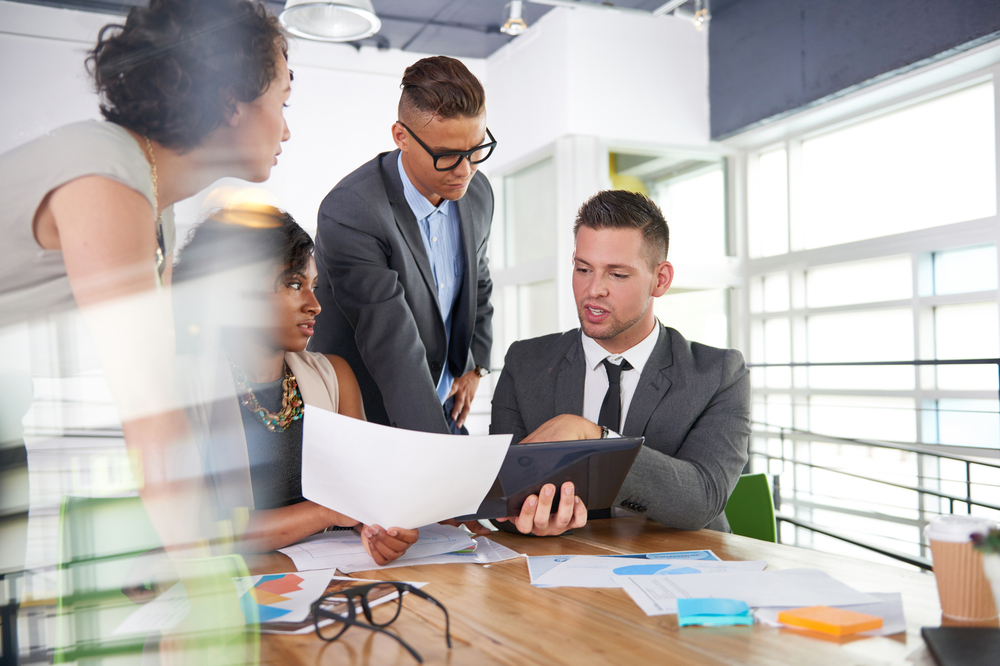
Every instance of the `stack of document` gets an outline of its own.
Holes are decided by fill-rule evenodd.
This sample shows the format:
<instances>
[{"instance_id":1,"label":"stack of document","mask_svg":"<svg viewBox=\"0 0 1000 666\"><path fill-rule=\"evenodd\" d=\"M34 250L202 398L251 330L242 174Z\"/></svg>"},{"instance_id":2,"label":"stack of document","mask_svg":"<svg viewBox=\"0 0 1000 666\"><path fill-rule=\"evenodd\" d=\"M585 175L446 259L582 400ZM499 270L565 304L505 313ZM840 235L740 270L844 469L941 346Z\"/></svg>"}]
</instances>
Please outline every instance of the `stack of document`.
<instances>
[{"instance_id":1,"label":"stack of document","mask_svg":"<svg viewBox=\"0 0 1000 666\"><path fill-rule=\"evenodd\" d=\"M817 569L796 569L765 571L766 561L722 561L710 550L604 556L566 555L528 558L530 582L537 587L571 587L623 588L647 615L678 614L678 599L717 599L738 600L755 609L754 617L762 623L779 626L778 612L808 606L833 606L884 618L882 628L857 635L889 635L906 630L901 598L898 593L861 593Z\"/></svg>"},{"instance_id":2,"label":"stack of document","mask_svg":"<svg viewBox=\"0 0 1000 666\"><path fill-rule=\"evenodd\" d=\"M419 538L398 560L380 567L365 550L359 534L353 530L318 534L278 551L289 556L299 571L322 569L337 569L344 573L402 566L469 562L476 563L491 563L519 557L517 553L484 537L473 539L461 528L445 525L434 524L419 528Z\"/></svg>"}]
</instances>

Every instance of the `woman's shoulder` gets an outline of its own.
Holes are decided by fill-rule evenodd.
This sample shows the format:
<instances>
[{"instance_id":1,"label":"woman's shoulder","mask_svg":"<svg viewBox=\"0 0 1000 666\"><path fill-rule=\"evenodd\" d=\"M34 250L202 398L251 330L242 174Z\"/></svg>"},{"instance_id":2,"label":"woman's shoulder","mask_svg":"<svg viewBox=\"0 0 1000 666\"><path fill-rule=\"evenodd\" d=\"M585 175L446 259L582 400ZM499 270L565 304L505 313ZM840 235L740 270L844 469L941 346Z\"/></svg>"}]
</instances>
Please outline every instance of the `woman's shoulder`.
<instances>
[{"instance_id":1,"label":"woman's shoulder","mask_svg":"<svg viewBox=\"0 0 1000 666\"><path fill-rule=\"evenodd\" d=\"M0 155L0 164L5 166L4 170L14 170L23 177L29 177L36 181L41 180L50 189L70 180L86 175L100 175L114 179L138 191L152 201L151 171L142 148L129 132L119 125L105 121L88 120L61 126Z\"/></svg>"}]
</instances>

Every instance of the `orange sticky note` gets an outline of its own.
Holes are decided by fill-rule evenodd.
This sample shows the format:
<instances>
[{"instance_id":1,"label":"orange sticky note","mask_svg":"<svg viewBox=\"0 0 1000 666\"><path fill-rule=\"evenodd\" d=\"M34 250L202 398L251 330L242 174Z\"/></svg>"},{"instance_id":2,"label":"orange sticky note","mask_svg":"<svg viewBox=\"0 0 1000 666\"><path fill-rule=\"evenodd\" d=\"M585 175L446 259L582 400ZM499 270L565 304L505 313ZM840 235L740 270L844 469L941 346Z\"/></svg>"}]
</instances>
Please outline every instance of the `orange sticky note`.
<instances>
[{"instance_id":1,"label":"orange sticky note","mask_svg":"<svg viewBox=\"0 0 1000 666\"><path fill-rule=\"evenodd\" d=\"M879 628L884 624L882 618L852 611L825 606L815 606L794 609L780 612L778 616L778 621L788 625L819 631L837 636L843 636Z\"/></svg>"}]
</instances>

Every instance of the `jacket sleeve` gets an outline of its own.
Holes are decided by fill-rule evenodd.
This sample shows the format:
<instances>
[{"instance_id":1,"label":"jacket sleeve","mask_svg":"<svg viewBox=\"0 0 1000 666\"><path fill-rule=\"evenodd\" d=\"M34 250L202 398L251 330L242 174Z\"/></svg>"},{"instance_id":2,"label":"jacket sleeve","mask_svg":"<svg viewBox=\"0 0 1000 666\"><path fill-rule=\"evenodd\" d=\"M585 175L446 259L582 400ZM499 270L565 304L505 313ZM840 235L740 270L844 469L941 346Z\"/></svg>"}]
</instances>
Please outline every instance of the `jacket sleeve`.
<instances>
[{"instance_id":1,"label":"jacket sleeve","mask_svg":"<svg viewBox=\"0 0 1000 666\"><path fill-rule=\"evenodd\" d=\"M517 444L528 435L518 402L515 374L518 363L516 359L519 343L514 343L509 349L505 359L505 363L493 395L490 434L513 434L511 444Z\"/></svg>"},{"instance_id":2,"label":"jacket sleeve","mask_svg":"<svg viewBox=\"0 0 1000 666\"><path fill-rule=\"evenodd\" d=\"M747 460L748 439L750 434L751 386L749 372L739 351L730 349L726 351L719 378L719 387L703 411L697 418L674 457L656 450L656 432L650 432L615 500L615 507L630 502L646 507L643 515L669 527L691 530L704 528L721 514Z\"/></svg>"},{"instance_id":3,"label":"jacket sleeve","mask_svg":"<svg viewBox=\"0 0 1000 666\"><path fill-rule=\"evenodd\" d=\"M387 238L386 225L395 223L390 213L388 221L364 199L352 191L334 189L320 207L317 234L322 253L316 260L323 261L333 284L334 299L354 330L359 353L381 392L390 422L396 427L427 432L449 433L415 319L404 297L404 290L396 271L390 267L391 246Z\"/></svg>"}]
</instances>

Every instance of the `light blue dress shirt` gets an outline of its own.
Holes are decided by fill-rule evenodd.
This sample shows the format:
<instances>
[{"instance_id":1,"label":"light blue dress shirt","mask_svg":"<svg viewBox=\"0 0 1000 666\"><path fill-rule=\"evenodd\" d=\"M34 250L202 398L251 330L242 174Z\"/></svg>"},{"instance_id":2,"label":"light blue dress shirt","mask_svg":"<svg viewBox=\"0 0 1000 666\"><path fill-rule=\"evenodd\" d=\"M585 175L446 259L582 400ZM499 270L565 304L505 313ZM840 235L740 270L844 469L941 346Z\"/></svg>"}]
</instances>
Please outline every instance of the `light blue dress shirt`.
<instances>
[{"instance_id":1,"label":"light blue dress shirt","mask_svg":"<svg viewBox=\"0 0 1000 666\"><path fill-rule=\"evenodd\" d=\"M397 164L406 200L418 222L424 246L431 265L437 291L437 297L449 346L453 311L465 274L465 261L457 209L454 203L446 199L437 207L433 206L415 187L406 174L400 154ZM446 400L454 379L446 359L437 388L437 393L442 403Z\"/></svg>"}]
</instances>

